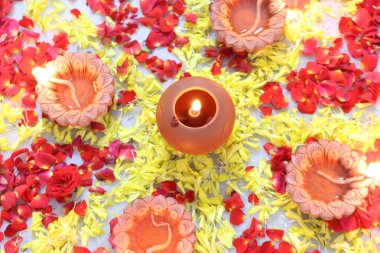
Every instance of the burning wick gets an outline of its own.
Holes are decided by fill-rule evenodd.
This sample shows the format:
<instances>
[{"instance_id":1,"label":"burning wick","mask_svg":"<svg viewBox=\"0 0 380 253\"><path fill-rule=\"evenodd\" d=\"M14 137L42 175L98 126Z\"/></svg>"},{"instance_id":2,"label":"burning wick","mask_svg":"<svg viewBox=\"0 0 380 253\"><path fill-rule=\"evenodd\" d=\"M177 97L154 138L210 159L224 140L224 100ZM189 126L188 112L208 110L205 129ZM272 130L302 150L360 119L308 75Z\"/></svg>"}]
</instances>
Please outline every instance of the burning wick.
<instances>
[{"instance_id":1,"label":"burning wick","mask_svg":"<svg viewBox=\"0 0 380 253\"><path fill-rule=\"evenodd\" d=\"M373 162L375 163L370 163L365 174L370 177L374 178L375 181L380 181L380 163L378 162Z\"/></svg>"},{"instance_id":2,"label":"burning wick","mask_svg":"<svg viewBox=\"0 0 380 253\"><path fill-rule=\"evenodd\" d=\"M54 89L54 84L65 85L69 87L71 96L75 104L78 108L81 108L81 106L76 95L76 90L74 84L70 81L53 77L54 70L53 69L49 69L35 68L32 72L35 77L39 83L40 83L44 86L50 89Z\"/></svg>"},{"instance_id":3,"label":"burning wick","mask_svg":"<svg viewBox=\"0 0 380 253\"><path fill-rule=\"evenodd\" d=\"M362 181L367 178L363 176L360 176L344 179L343 178L335 179L330 176L322 171L318 170L317 169L317 174L323 177L328 180L332 183L339 185L343 185L352 183L360 181Z\"/></svg>"},{"instance_id":4,"label":"burning wick","mask_svg":"<svg viewBox=\"0 0 380 253\"><path fill-rule=\"evenodd\" d=\"M157 227L167 226L168 230L168 238L166 242L162 244L158 245L155 245L147 249L146 253L153 253L157 251L163 250L169 246L172 240L172 231L170 225L171 224L165 223L161 223L159 224L155 222L154 216L153 214L151 215L152 223L153 225Z\"/></svg>"},{"instance_id":5,"label":"burning wick","mask_svg":"<svg viewBox=\"0 0 380 253\"><path fill-rule=\"evenodd\" d=\"M200 100L196 99L195 99L192 104L191 108L189 110L189 115L193 117L199 117L200 113L200 111L202 107Z\"/></svg>"}]
</instances>

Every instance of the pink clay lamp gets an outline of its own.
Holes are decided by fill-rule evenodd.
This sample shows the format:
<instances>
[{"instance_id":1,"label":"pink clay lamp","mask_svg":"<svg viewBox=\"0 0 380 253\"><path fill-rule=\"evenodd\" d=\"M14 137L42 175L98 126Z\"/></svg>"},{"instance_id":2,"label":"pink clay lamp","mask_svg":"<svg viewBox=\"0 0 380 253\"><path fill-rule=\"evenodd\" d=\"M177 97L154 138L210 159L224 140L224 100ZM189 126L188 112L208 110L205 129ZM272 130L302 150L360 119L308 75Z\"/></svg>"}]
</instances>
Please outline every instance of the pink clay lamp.
<instances>
[{"instance_id":1,"label":"pink clay lamp","mask_svg":"<svg viewBox=\"0 0 380 253\"><path fill-rule=\"evenodd\" d=\"M287 166L287 173L286 177L287 187L287 191L292 197L294 202L298 203L302 211L316 217L320 217L325 220L338 219L350 215L355 211L356 207L362 204L362 200L368 195L368 186L372 183L373 179L364 175L367 168L365 155L361 153L351 150L349 146L341 144L335 141L330 142L325 140L321 140L299 148L292 158L292 160Z\"/></svg>"},{"instance_id":2,"label":"pink clay lamp","mask_svg":"<svg viewBox=\"0 0 380 253\"><path fill-rule=\"evenodd\" d=\"M225 143L231 134L234 125L235 117L235 110L233 102L227 91L221 86L215 82L209 79L201 77L187 77L179 80L167 88L160 98L157 108L156 117L158 128L161 134L168 144L174 148L185 153L197 155L212 152Z\"/></svg>"},{"instance_id":3,"label":"pink clay lamp","mask_svg":"<svg viewBox=\"0 0 380 253\"><path fill-rule=\"evenodd\" d=\"M149 196L137 200L126 208L121 216L119 216L117 223L111 231L110 242L117 253L192 253L194 245L196 241L195 226L192 222L191 214L187 212L182 204L178 204L174 198L166 198L160 195L155 197Z\"/></svg>"},{"instance_id":4,"label":"pink clay lamp","mask_svg":"<svg viewBox=\"0 0 380 253\"><path fill-rule=\"evenodd\" d=\"M286 12L286 3L282 0L214 0L210 7L210 15L212 23L212 27L216 34L218 40L225 43L226 47L231 47L237 52L245 51L250 52L256 51L266 46L271 44L282 36L285 24Z\"/></svg>"},{"instance_id":5,"label":"pink clay lamp","mask_svg":"<svg viewBox=\"0 0 380 253\"><path fill-rule=\"evenodd\" d=\"M37 68L32 71L38 83L36 89L38 96L37 100L41 105L41 109L51 120L56 121L59 125L64 126L70 125L75 126L86 126L99 117L105 115L112 104L115 92L114 85L114 81L108 67L102 63L102 61L92 54L78 53L67 53L63 56L59 56L53 61L47 63L45 68Z\"/></svg>"}]
</instances>

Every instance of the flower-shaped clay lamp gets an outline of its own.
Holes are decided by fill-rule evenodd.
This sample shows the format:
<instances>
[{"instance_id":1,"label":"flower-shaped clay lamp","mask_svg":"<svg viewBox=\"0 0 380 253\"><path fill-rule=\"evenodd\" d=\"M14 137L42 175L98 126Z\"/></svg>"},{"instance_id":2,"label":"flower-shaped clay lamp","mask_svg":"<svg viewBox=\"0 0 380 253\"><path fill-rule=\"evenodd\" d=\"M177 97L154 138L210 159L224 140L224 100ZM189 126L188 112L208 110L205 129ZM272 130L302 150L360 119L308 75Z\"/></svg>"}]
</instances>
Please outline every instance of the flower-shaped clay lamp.
<instances>
[{"instance_id":1,"label":"flower-shaped clay lamp","mask_svg":"<svg viewBox=\"0 0 380 253\"><path fill-rule=\"evenodd\" d=\"M287 191L292 197L294 202L298 203L302 211L316 217L320 217L325 220L330 220L334 218L340 219L343 216L351 215L361 203L368 193L368 186L373 180L363 175L367 168L365 160L367 159L363 154L352 150L349 146L341 144L335 141L331 142L324 140L300 147L294 155L291 162L287 166L287 173L286 177L287 187Z\"/></svg>"},{"instance_id":2,"label":"flower-shaped clay lamp","mask_svg":"<svg viewBox=\"0 0 380 253\"><path fill-rule=\"evenodd\" d=\"M117 253L192 253L194 245L196 241L195 226L192 222L191 214L187 212L182 204L178 204L174 198L166 198L160 195L155 197L151 196L136 200L135 202L124 209L124 213L118 217L118 222L111 232L110 241Z\"/></svg>"},{"instance_id":3,"label":"flower-shaped clay lamp","mask_svg":"<svg viewBox=\"0 0 380 253\"><path fill-rule=\"evenodd\" d=\"M282 0L215 0L211 5L211 15L212 27L216 34L219 41L224 42L227 47L231 47L237 52L245 51L250 52L256 51L272 43L282 36L285 24L286 12L286 3Z\"/></svg>"},{"instance_id":4,"label":"flower-shaped clay lamp","mask_svg":"<svg viewBox=\"0 0 380 253\"><path fill-rule=\"evenodd\" d=\"M108 67L99 59L93 54L77 53L67 53L63 56L59 56L53 61L47 63L45 68L37 68L33 70L33 74L37 80L36 91L38 95L37 101L41 104L42 111L52 120L63 126L71 125L76 126L87 126L98 117L106 114L113 101L113 97L115 93L114 85L114 81Z\"/></svg>"}]
</instances>

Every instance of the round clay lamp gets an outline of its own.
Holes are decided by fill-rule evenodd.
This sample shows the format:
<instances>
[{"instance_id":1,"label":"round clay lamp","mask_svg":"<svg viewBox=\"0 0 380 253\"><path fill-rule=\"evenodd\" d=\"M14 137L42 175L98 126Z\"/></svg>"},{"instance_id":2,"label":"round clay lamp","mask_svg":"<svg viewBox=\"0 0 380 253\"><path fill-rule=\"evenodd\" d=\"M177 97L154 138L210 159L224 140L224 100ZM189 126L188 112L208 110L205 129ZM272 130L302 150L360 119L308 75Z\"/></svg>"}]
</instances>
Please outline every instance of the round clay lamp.
<instances>
[{"instance_id":1,"label":"round clay lamp","mask_svg":"<svg viewBox=\"0 0 380 253\"><path fill-rule=\"evenodd\" d=\"M282 36L286 17L286 3L282 0L214 0L210 7L210 15L213 29L216 33L217 39L222 42L228 47L232 47L237 52L251 52L259 50L272 43Z\"/></svg>"},{"instance_id":2,"label":"round clay lamp","mask_svg":"<svg viewBox=\"0 0 380 253\"><path fill-rule=\"evenodd\" d=\"M105 115L113 102L113 97L115 93L114 84L114 80L108 67L101 62L94 54L78 53L67 53L63 56L59 56L54 60L47 63L45 68L38 68L33 70L33 74L38 82L36 89L38 96L37 100L41 105L42 110L52 121L56 121L59 125L64 126L70 125L75 126L86 126L99 117Z\"/></svg>"},{"instance_id":3,"label":"round clay lamp","mask_svg":"<svg viewBox=\"0 0 380 253\"><path fill-rule=\"evenodd\" d=\"M233 102L227 91L221 86L215 82L209 79L201 77L187 77L179 80L166 89L160 99L157 107L156 118L159 131L168 144L174 148L185 153L197 155L212 152L225 143L231 134L234 125L235 117L235 110Z\"/></svg>"},{"instance_id":4,"label":"round clay lamp","mask_svg":"<svg viewBox=\"0 0 380 253\"><path fill-rule=\"evenodd\" d=\"M178 204L174 198L166 198L161 195L155 197L149 196L137 200L126 208L121 216L118 217L118 221L111 231L110 242L117 253L192 253L194 245L196 241L195 226L192 221L191 213L187 212L182 204Z\"/></svg>"},{"instance_id":5,"label":"round clay lamp","mask_svg":"<svg viewBox=\"0 0 380 253\"><path fill-rule=\"evenodd\" d=\"M363 175L367 168L365 155L356 151L351 150L349 146L341 144L335 141L329 141L323 140L300 147L293 156L291 161L287 166L287 173L286 177L287 187L287 191L292 197L294 201L299 204L301 211L309 214L314 217L320 217L325 220L339 219L343 216L351 215L355 210L357 206L361 205L363 200L368 195L368 187L374 180Z\"/></svg>"}]
</instances>

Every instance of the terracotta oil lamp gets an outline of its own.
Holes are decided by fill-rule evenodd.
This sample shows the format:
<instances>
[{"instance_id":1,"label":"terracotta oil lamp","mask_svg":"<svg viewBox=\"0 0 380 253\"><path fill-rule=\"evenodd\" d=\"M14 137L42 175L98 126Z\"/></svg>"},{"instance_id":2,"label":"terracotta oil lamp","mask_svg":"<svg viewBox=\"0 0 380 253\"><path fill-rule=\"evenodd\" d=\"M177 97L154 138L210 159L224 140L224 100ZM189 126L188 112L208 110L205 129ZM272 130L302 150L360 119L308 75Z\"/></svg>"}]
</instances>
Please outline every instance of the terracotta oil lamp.
<instances>
[{"instance_id":1,"label":"terracotta oil lamp","mask_svg":"<svg viewBox=\"0 0 380 253\"><path fill-rule=\"evenodd\" d=\"M287 173L286 177L287 187L287 191L292 197L294 202L298 203L302 211L316 217L320 217L325 220L338 219L350 215L355 211L356 207L362 204L362 200L368 195L368 186L372 183L373 179L363 175L367 168L365 155L356 151L351 150L349 146L341 144L335 141L331 142L324 140L300 147L292 158L292 160L287 166Z\"/></svg>"},{"instance_id":2,"label":"terracotta oil lamp","mask_svg":"<svg viewBox=\"0 0 380 253\"><path fill-rule=\"evenodd\" d=\"M105 115L113 102L113 97L115 93L114 85L114 81L108 67L101 62L94 54L78 53L67 53L63 56L59 56L54 60L47 63L45 68L37 68L32 71L38 83L36 89L38 96L37 100L41 105L42 110L51 120L56 121L59 125L64 126L70 125L75 126L86 126L99 117Z\"/></svg>"},{"instance_id":3,"label":"terracotta oil lamp","mask_svg":"<svg viewBox=\"0 0 380 253\"><path fill-rule=\"evenodd\" d=\"M187 212L182 204L178 204L174 198L166 198L161 195L155 197L149 196L137 200L126 208L121 216L118 217L118 221L111 232L110 241L117 253L124 253L128 252L133 253L192 253L194 245L196 241L195 226L192 222L191 214Z\"/></svg>"},{"instance_id":4,"label":"terracotta oil lamp","mask_svg":"<svg viewBox=\"0 0 380 253\"><path fill-rule=\"evenodd\" d=\"M237 52L241 52L245 51L250 52L256 51L272 43L282 36L285 24L286 12L286 3L282 0L214 0L210 7L210 15L212 23L212 27L216 34L218 40L225 43L226 47L231 47Z\"/></svg>"},{"instance_id":5,"label":"terracotta oil lamp","mask_svg":"<svg viewBox=\"0 0 380 253\"><path fill-rule=\"evenodd\" d=\"M227 91L215 82L209 79L201 77L187 77L179 80L166 89L159 101L157 108L156 117L158 128L167 143L176 149L185 153L197 155L212 152L225 143L232 131L235 119L235 109L231 98Z\"/></svg>"}]
</instances>

